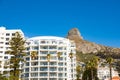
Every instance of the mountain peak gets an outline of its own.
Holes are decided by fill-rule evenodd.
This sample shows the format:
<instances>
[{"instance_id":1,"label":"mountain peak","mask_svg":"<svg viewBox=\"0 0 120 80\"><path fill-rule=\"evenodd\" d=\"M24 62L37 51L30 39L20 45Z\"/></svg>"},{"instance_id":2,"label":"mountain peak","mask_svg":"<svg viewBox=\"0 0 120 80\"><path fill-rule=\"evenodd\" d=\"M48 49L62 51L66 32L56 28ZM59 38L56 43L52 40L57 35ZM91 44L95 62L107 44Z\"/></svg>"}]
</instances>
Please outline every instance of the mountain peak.
<instances>
[{"instance_id":1,"label":"mountain peak","mask_svg":"<svg viewBox=\"0 0 120 80\"><path fill-rule=\"evenodd\" d=\"M79 30L76 28L71 29L68 33L67 38L71 39L76 38L83 39L81 35Z\"/></svg>"},{"instance_id":2,"label":"mountain peak","mask_svg":"<svg viewBox=\"0 0 120 80\"><path fill-rule=\"evenodd\" d=\"M118 48L112 48L105 46L97 44L93 42L90 42L86 40L83 40L82 35L81 37L80 31L76 28L71 29L68 33L67 38L74 41L76 44L76 49L78 52L87 53L95 53L101 51L101 50L106 51L107 51L106 48L110 48L111 49L111 53L115 52L113 53L119 53L120 55L120 48L116 49Z\"/></svg>"}]
</instances>

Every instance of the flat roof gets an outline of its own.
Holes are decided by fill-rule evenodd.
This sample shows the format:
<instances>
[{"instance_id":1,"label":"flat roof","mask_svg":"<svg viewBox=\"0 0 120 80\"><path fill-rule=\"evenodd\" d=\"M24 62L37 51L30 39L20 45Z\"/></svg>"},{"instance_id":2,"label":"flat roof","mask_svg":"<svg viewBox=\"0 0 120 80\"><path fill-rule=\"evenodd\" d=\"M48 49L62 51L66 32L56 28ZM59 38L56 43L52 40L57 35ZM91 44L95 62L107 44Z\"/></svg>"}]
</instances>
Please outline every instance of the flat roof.
<instances>
[{"instance_id":1,"label":"flat roof","mask_svg":"<svg viewBox=\"0 0 120 80\"><path fill-rule=\"evenodd\" d=\"M39 39L44 40L48 40L46 39L51 40L64 40L68 38L54 36L37 36L35 37L30 38L27 40L41 40Z\"/></svg>"}]
</instances>

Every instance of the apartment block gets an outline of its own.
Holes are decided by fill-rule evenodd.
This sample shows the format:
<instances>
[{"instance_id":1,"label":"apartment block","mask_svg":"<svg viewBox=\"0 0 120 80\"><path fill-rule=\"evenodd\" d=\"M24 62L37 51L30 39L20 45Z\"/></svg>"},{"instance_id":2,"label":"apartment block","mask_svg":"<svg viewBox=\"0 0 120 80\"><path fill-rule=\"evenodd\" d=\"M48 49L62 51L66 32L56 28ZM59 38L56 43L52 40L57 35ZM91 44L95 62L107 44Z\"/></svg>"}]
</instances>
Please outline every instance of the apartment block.
<instances>
[{"instance_id":1,"label":"apartment block","mask_svg":"<svg viewBox=\"0 0 120 80\"><path fill-rule=\"evenodd\" d=\"M8 51L10 46L9 43L10 39L14 36L15 36L15 32L19 32L24 38L24 36L23 32L19 29L13 29L9 30L11 29L8 30L4 27L0 27L0 73L3 73L5 71L10 71L9 64L10 63L8 63L11 56L12 55L6 54L6 51ZM8 67L4 66L7 65L8 65Z\"/></svg>"},{"instance_id":2,"label":"apartment block","mask_svg":"<svg viewBox=\"0 0 120 80\"><path fill-rule=\"evenodd\" d=\"M37 37L29 38L26 43L26 48L27 46L26 53L27 55L23 58L25 59L25 63L22 67L23 70L22 71L21 78L24 80L75 80L76 78L76 50L75 43L73 42L68 39L60 37L52 36L39 36ZM33 60L32 57L32 51L37 52L37 58L36 56ZM48 60L47 55L50 54L50 58L48 62ZM61 53L60 57L58 59L58 53ZM72 52L72 57L70 57L70 55Z\"/></svg>"}]
</instances>

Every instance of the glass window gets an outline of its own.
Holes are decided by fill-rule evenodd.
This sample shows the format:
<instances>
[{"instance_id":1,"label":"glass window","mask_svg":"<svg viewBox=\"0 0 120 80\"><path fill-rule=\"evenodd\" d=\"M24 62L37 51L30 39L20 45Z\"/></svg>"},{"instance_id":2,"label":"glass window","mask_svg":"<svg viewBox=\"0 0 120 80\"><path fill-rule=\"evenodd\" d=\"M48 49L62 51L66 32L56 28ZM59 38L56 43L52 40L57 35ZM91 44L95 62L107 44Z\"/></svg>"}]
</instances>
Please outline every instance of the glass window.
<instances>
[{"instance_id":1,"label":"glass window","mask_svg":"<svg viewBox=\"0 0 120 80\"><path fill-rule=\"evenodd\" d=\"M25 73L25 77L29 77L29 73Z\"/></svg>"},{"instance_id":2,"label":"glass window","mask_svg":"<svg viewBox=\"0 0 120 80\"><path fill-rule=\"evenodd\" d=\"M40 76L48 76L47 73L40 73Z\"/></svg>"},{"instance_id":3,"label":"glass window","mask_svg":"<svg viewBox=\"0 0 120 80\"><path fill-rule=\"evenodd\" d=\"M31 73L31 77L35 77L38 76L38 73Z\"/></svg>"},{"instance_id":4,"label":"glass window","mask_svg":"<svg viewBox=\"0 0 120 80\"><path fill-rule=\"evenodd\" d=\"M25 72L29 72L29 68L25 68Z\"/></svg>"},{"instance_id":5,"label":"glass window","mask_svg":"<svg viewBox=\"0 0 120 80\"><path fill-rule=\"evenodd\" d=\"M8 59L8 56L4 56L4 59Z\"/></svg>"},{"instance_id":6,"label":"glass window","mask_svg":"<svg viewBox=\"0 0 120 80\"><path fill-rule=\"evenodd\" d=\"M12 33L12 36L15 36L15 33Z\"/></svg>"},{"instance_id":7,"label":"glass window","mask_svg":"<svg viewBox=\"0 0 120 80\"><path fill-rule=\"evenodd\" d=\"M48 68L46 67L40 67L40 71L48 71Z\"/></svg>"},{"instance_id":8,"label":"glass window","mask_svg":"<svg viewBox=\"0 0 120 80\"><path fill-rule=\"evenodd\" d=\"M11 34L7 33L6 32L6 36L9 36Z\"/></svg>"},{"instance_id":9,"label":"glass window","mask_svg":"<svg viewBox=\"0 0 120 80\"><path fill-rule=\"evenodd\" d=\"M6 38L6 41L9 41L9 38Z\"/></svg>"},{"instance_id":10,"label":"glass window","mask_svg":"<svg viewBox=\"0 0 120 80\"><path fill-rule=\"evenodd\" d=\"M38 71L38 67L33 67L32 66L31 71Z\"/></svg>"},{"instance_id":11,"label":"glass window","mask_svg":"<svg viewBox=\"0 0 120 80\"><path fill-rule=\"evenodd\" d=\"M28 63L27 61L26 66L29 66L29 62Z\"/></svg>"}]
</instances>

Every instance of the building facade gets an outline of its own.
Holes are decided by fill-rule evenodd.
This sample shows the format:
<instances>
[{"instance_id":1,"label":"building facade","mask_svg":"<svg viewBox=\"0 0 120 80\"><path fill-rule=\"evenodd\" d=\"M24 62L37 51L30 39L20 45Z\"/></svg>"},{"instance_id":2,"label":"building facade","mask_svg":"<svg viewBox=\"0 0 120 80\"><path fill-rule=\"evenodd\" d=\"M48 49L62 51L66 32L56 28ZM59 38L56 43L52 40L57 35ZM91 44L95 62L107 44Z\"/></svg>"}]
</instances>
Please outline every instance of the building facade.
<instances>
[{"instance_id":1,"label":"building facade","mask_svg":"<svg viewBox=\"0 0 120 80\"><path fill-rule=\"evenodd\" d=\"M27 50L26 50L27 55L24 57L25 61L25 63L22 67L23 70L22 71L21 78L24 80L75 80L76 78L76 58L75 53L76 55L76 50L75 43L71 41L68 39L60 37L50 36L43 36L39 37L34 37L27 40L26 44ZM36 54L35 58L32 58L32 52L36 52ZM61 54L58 58L58 53L62 53ZM50 54L49 61L48 58L48 54ZM72 53L72 57L71 55Z\"/></svg>"},{"instance_id":2,"label":"building facade","mask_svg":"<svg viewBox=\"0 0 120 80\"><path fill-rule=\"evenodd\" d=\"M110 71L108 66L106 65L105 67L99 66L98 69L97 74L98 72L98 78L101 80L110 80ZM114 70L114 68L112 68L112 77L119 76L117 71Z\"/></svg>"},{"instance_id":3,"label":"building facade","mask_svg":"<svg viewBox=\"0 0 120 80\"><path fill-rule=\"evenodd\" d=\"M10 39L15 36L15 32L19 32L24 38L24 36L23 32L19 29L13 29L15 30L11 29L13 30L8 30L4 27L0 27L0 73L3 73L5 71L10 71L9 64L9 60L11 56L12 55L6 54L6 51L8 51L10 46L9 43ZM7 65L9 66L6 66Z\"/></svg>"}]
</instances>

